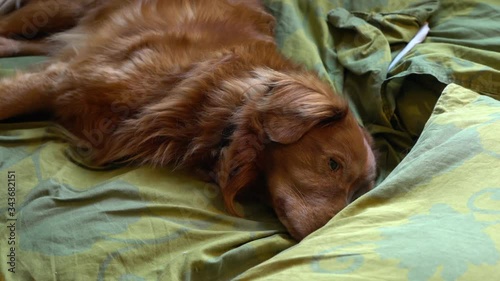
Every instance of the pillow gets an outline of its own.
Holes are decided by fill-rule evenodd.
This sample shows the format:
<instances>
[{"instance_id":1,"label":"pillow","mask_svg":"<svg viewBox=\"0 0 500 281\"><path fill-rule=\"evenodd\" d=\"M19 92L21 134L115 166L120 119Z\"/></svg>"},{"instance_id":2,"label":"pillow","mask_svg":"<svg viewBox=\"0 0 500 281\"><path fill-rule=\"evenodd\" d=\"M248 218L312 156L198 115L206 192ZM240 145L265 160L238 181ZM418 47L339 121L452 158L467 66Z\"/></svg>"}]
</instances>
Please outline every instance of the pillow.
<instances>
[{"instance_id":1,"label":"pillow","mask_svg":"<svg viewBox=\"0 0 500 281\"><path fill-rule=\"evenodd\" d=\"M417 143L409 154L379 186L347 207L325 226L296 245L240 276L244 280L286 280L290 278L294 280L408 280L415 281L438 280L500 280L500 101L452 84L445 88Z\"/></svg>"}]
</instances>

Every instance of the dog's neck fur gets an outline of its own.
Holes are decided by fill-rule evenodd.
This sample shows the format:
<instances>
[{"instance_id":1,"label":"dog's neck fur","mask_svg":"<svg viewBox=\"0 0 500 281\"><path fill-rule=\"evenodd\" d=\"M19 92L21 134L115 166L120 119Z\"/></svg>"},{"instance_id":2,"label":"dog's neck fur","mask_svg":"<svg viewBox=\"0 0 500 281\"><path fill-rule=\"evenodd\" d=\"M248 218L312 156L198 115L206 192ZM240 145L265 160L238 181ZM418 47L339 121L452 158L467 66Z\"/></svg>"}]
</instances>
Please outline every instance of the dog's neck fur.
<instances>
[{"instance_id":1,"label":"dog's neck fur","mask_svg":"<svg viewBox=\"0 0 500 281\"><path fill-rule=\"evenodd\" d=\"M227 186L236 186L233 196L241 187L246 186L260 174L259 156L269 140L262 126L262 111L258 108L262 99L270 93L270 85L269 74L275 71L286 72L296 72L299 68L282 57L269 53L277 51L275 45L265 43L233 50L214 59L196 63L183 76L166 79L167 83L164 88L168 89L161 99L151 100L148 106L134 116L121 122L103 149L97 149L92 161L100 165L116 162L147 164L157 166L191 167L202 168L212 172L211 177L223 188ZM239 52L257 52L263 56L244 56ZM256 67L268 58L273 58L265 63L269 68ZM233 212L231 199L226 200ZM127 137L132 134L138 136L132 140ZM228 79L227 74L233 72L233 77ZM172 87L172 81L177 81Z\"/></svg>"}]
</instances>

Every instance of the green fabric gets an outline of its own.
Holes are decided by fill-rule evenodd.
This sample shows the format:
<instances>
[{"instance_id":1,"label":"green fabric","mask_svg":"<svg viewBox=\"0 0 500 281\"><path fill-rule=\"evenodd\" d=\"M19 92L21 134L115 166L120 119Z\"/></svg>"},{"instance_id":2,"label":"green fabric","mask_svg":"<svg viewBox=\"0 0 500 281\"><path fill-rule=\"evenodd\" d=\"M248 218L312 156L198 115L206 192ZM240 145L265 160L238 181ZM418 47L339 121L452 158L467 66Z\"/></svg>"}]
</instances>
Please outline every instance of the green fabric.
<instances>
[{"instance_id":1,"label":"green fabric","mask_svg":"<svg viewBox=\"0 0 500 281\"><path fill-rule=\"evenodd\" d=\"M220 192L216 186L197 181L184 172L171 172L166 169L141 168L137 169L125 168L107 171L93 171L68 160L66 143L54 137L63 135L61 128L47 123L31 123L22 125L0 124L0 177L3 183L2 200L0 207L0 232L2 251L0 257L1 273L8 280L53 280L227 280L264 261L294 244L270 209L264 209L258 204L246 204L244 210L245 218L233 217L225 212ZM14 274L7 271L10 267L6 243L11 232L7 227L12 217L16 219L14 232L16 261ZM8 171L15 171L15 210L10 217L6 200Z\"/></svg>"},{"instance_id":2,"label":"green fabric","mask_svg":"<svg viewBox=\"0 0 500 281\"><path fill-rule=\"evenodd\" d=\"M26 70L34 67L38 64L43 63L46 59L45 57L35 56L29 57L4 58L0 59L0 77L12 75L17 71L22 70Z\"/></svg>"},{"instance_id":3,"label":"green fabric","mask_svg":"<svg viewBox=\"0 0 500 281\"><path fill-rule=\"evenodd\" d=\"M194 179L187 171L171 172L167 169L133 168L110 170L94 169L73 161L66 142L68 133L51 123L0 123L0 180L1 184L0 225L0 280L218 280L239 279L302 280L492 280L500 270L499 255L498 167L499 109L497 101L466 90L456 85L449 86L435 110L434 106L446 84L452 82L498 99L500 95L500 35L498 31L500 12L498 1L417 1L263 0L278 20L277 43L287 56L319 72L343 95L349 98L359 119L374 133L380 153L381 185L352 204L321 229L296 246L271 211L256 203L241 202L245 218L236 218L227 214L217 187ZM16 171L16 225L15 234L16 274L9 273L9 215L6 194L9 171ZM432 26L428 39L413 50L388 74L387 65L414 35L425 20ZM0 59L0 75L9 75L45 60L39 57ZM417 144L407 158L389 175L418 139L433 109L434 113Z\"/></svg>"},{"instance_id":4,"label":"green fabric","mask_svg":"<svg viewBox=\"0 0 500 281\"><path fill-rule=\"evenodd\" d=\"M500 19L500 3L496 0L485 1L425 0L382 0L360 1L326 0L308 1L286 0L266 0L271 10L278 18L277 34L279 46L287 56L316 70L332 83L339 93L349 98L365 126L376 136L377 146L380 150L381 180L396 166L411 148L418 137L438 97L446 84L455 83L482 93L493 94L500 92L500 38L498 26ZM424 22L429 22L431 30L424 43L416 46L391 72L387 72L390 62L414 36Z\"/></svg>"},{"instance_id":5,"label":"green fabric","mask_svg":"<svg viewBox=\"0 0 500 281\"><path fill-rule=\"evenodd\" d=\"M308 237L297 246L283 252L240 276L241 280L401 280L417 281L440 280L500 280L500 274L500 144L499 140L500 124L500 102L452 83L445 90L438 102L417 143L408 155L383 183L370 193L349 206L326 226Z\"/></svg>"}]
</instances>

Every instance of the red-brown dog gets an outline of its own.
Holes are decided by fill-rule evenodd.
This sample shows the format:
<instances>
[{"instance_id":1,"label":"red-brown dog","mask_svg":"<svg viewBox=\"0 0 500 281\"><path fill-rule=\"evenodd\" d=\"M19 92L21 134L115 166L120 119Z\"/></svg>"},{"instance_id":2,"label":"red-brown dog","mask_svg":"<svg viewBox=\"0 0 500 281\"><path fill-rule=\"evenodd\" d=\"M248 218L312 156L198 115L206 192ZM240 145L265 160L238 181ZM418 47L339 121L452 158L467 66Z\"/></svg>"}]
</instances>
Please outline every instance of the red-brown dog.
<instances>
[{"instance_id":1,"label":"red-brown dog","mask_svg":"<svg viewBox=\"0 0 500 281\"><path fill-rule=\"evenodd\" d=\"M172 0L168 1L152 0L24 0L0 19L0 55L48 54L52 56L49 64L37 72L25 73L0 81L0 120L37 111L50 111L57 122L66 127L81 140L76 146L85 147L88 158L99 165L117 162L160 166L171 165L204 170L210 174L221 188L228 210L235 215L234 198L243 188L253 188L262 183L267 186L272 204L279 218L295 239L301 239L324 224L351 201L354 193L372 188L375 176L375 160L370 146L371 138L357 123L345 102L314 74L290 62L277 51L272 32L274 21L257 0Z\"/></svg>"}]
</instances>

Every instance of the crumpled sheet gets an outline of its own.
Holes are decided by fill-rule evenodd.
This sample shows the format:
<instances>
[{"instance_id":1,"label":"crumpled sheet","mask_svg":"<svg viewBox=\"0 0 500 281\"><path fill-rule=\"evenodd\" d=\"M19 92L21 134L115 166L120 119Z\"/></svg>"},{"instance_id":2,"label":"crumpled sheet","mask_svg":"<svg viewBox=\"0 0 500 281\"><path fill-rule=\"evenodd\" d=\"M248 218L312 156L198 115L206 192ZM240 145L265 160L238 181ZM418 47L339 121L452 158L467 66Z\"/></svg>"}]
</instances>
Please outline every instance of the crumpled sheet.
<instances>
[{"instance_id":1,"label":"crumpled sheet","mask_svg":"<svg viewBox=\"0 0 500 281\"><path fill-rule=\"evenodd\" d=\"M384 179L409 151L419 136L440 94L447 84L454 83L481 93L493 95L500 92L500 36L497 28L500 17L499 1L406 0L340 1L279 1L267 0L267 4L278 18L277 35L279 45L287 56L316 70L331 83L339 93L349 99L360 120L375 136L379 153L380 181ZM415 47L388 73L388 65L427 21L431 29L426 40Z\"/></svg>"}]
</instances>

